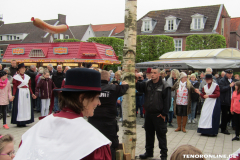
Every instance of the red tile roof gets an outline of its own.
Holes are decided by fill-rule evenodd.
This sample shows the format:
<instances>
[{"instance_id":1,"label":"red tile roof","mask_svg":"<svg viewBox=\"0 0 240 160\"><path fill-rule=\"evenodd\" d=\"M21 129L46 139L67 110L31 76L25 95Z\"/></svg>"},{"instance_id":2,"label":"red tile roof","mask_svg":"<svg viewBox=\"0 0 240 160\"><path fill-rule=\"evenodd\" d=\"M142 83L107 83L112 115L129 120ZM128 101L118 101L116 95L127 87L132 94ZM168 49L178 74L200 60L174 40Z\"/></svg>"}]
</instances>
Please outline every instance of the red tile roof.
<instances>
[{"instance_id":1,"label":"red tile roof","mask_svg":"<svg viewBox=\"0 0 240 160\"><path fill-rule=\"evenodd\" d=\"M111 34L114 35L123 31L124 29L124 23L116 23L114 24L104 24L96 25L92 25L92 28L94 32L105 31L110 31L114 29L113 33Z\"/></svg>"},{"instance_id":2,"label":"red tile roof","mask_svg":"<svg viewBox=\"0 0 240 160\"><path fill-rule=\"evenodd\" d=\"M9 62L13 59L16 59L18 63L19 62L83 62L94 63L119 64L121 63L118 59L112 47L110 46L96 43L88 42L66 42L64 43L38 43L16 44L9 44L7 49L4 55L3 60L5 62ZM45 57L29 57L30 52L34 49L41 49L44 53ZM61 54L55 53L54 54L55 49L66 49L67 51ZM15 49L23 49L23 52L16 54L13 55L13 50L17 50Z\"/></svg>"},{"instance_id":3,"label":"red tile roof","mask_svg":"<svg viewBox=\"0 0 240 160\"><path fill-rule=\"evenodd\" d=\"M235 17L237 18L231 18L230 27L230 32L234 32L238 30L239 29L240 29L239 25L240 27L240 17Z\"/></svg>"}]
</instances>

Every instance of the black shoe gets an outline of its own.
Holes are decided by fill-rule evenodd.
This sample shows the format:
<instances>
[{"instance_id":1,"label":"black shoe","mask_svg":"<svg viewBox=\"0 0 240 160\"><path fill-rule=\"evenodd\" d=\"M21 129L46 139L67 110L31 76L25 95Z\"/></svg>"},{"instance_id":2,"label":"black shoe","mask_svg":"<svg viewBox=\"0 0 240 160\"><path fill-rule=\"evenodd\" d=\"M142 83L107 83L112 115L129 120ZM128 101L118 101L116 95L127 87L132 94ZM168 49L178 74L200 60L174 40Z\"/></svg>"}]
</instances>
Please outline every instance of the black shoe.
<instances>
[{"instance_id":1,"label":"black shoe","mask_svg":"<svg viewBox=\"0 0 240 160\"><path fill-rule=\"evenodd\" d=\"M161 157L160 156L161 160L167 160L167 157Z\"/></svg>"},{"instance_id":2,"label":"black shoe","mask_svg":"<svg viewBox=\"0 0 240 160\"><path fill-rule=\"evenodd\" d=\"M174 116L173 114L173 118L176 118L175 114Z\"/></svg>"},{"instance_id":3,"label":"black shoe","mask_svg":"<svg viewBox=\"0 0 240 160\"><path fill-rule=\"evenodd\" d=\"M148 154L147 152L138 156L140 157L138 158L143 159L147 159L149 157L153 157L153 152L152 154Z\"/></svg>"},{"instance_id":4,"label":"black shoe","mask_svg":"<svg viewBox=\"0 0 240 160\"><path fill-rule=\"evenodd\" d=\"M239 141L239 136L238 138L237 136L233 138L232 141L236 140Z\"/></svg>"},{"instance_id":5,"label":"black shoe","mask_svg":"<svg viewBox=\"0 0 240 160\"><path fill-rule=\"evenodd\" d=\"M221 133L228 135L230 135L230 134L227 129L226 131L225 129L224 133L223 130Z\"/></svg>"},{"instance_id":6,"label":"black shoe","mask_svg":"<svg viewBox=\"0 0 240 160\"><path fill-rule=\"evenodd\" d=\"M174 127L173 126L170 122L169 125L170 127Z\"/></svg>"},{"instance_id":7,"label":"black shoe","mask_svg":"<svg viewBox=\"0 0 240 160\"><path fill-rule=\"evenodd\" d=\"M143 125L142 128L145 128L145 125Z\"/></svg>"},{"instance_id":8,"label":"black shoe","mask_svg":"<svg viewBox=\"0 0 240 160\"><path fill-rule=\"evenodd\" d=\"M142 114L140 117L143 118L144 118Z\"/></svg>"}]
</instances>

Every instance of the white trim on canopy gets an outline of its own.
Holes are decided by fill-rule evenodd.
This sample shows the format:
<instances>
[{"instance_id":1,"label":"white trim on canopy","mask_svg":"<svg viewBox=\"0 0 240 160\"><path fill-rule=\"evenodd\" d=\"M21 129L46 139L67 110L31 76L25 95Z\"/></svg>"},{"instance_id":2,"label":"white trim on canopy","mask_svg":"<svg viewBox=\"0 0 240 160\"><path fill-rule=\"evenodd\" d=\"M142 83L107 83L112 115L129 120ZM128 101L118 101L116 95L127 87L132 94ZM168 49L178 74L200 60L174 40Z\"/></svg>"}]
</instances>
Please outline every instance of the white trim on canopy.
<instances>
[{"instance_id":1,"label":"white trim on canopy","mask_svg":"<svg viewBox=\"0 0 240 160\"><path fill-rule=\"evenodd\" d=\"M232 48L222 48L220 49L196 50L192 51L172 52L170 52L166 53L159 58L160 60L146 62L138 63L136 64L136 68L147 68L155 66L159 67L161 69L168 69L172 68L181 69L187 69L191 68L198 69L205 69L206 67L210 67L214 69L236 68L240 68L240 52L238 49Z\"/></svg>"}]
</instances>

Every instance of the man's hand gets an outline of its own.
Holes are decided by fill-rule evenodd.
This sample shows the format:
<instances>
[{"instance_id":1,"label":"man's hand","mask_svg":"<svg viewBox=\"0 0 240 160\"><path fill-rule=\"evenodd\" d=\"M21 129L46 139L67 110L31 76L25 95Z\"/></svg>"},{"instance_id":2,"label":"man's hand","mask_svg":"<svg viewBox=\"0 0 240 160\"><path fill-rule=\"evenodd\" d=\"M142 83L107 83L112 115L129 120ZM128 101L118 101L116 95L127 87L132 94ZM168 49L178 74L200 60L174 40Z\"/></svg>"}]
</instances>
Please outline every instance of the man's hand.
<instances>
[{"instance_id":1,"label":"man's hand","mask_svg":"<svg viewBox=\"0 0 240 160\"><path fill-rule=\"evenodd\" d=\"M202 96L206 99L207 98L209 98L209 96L207 95Z\"/></svg>"},{"instance_id":2,"label":"man's hand","mask_svg":"<svg viewBox=\"0 0 240 160\"><path fill-rule=\"evenodd\" d=\"M139 79L139 77L137 73L135 75L135 83L137 83Z\"/></svg>"},{"instance_id":3,"label":"man's hand","mask_svg":"<svg viewBox=\"0 0 240 160\"><path fill-rule=\"evenodd\" d=\"M122 102L119 100L117 100L117 103L120 104Z\"/></svg>"},{"instance_id":4,"label":"man's hand","mask_svg":"<svg viewBox=\"0 0 240 160\"><path fill-rule=\"evenodd\" d=\"M128 83L124 81L122 81L122 85L127 85Z\"/></svg>"},{"instance_id":5,"label":"man's hand","mask_svg":"<svg viewBox=\"0 0 240 160\"><path fill-rule=\"evenodd\" d=\"M235 84L235 82L232 82L230 85L230 87L233 87Z\"/></svg>"},{"instance_id":6,"label":"man's hand","mask_svg":"<svg viewBox=\"0 0 240 160\"><path fill-rule=\"evenodd\" d=\"M165 122L165 118L167 117L161 115L161 114L156 117L160 117L164 119L164 123Z\"/></svg>"},{"instance_id":7,"label":"man's hand","mask_svg":"<svg viewBox=\"0 0 240 160\"><path fill-rule=\"evenodd\" d=\"M195 89L195 92L199 94L201 94L199 90L200 89Z\"/></svg>"}]
</instances>

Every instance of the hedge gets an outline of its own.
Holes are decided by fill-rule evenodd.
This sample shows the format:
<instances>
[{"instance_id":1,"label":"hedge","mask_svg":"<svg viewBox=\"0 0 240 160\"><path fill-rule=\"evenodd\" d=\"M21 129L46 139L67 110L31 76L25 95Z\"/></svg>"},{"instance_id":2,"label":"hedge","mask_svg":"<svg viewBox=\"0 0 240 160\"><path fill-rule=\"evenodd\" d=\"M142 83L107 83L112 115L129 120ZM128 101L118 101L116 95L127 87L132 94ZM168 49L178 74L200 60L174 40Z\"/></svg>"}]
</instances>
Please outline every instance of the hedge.
<instances>
[{"instance_id":1,"label":"hedge","mask_svg":"<svg viewBox=\"0 0 240 160\"><path fill-rule=\"evenodd\" d=\"M161 55L165 53L170 52L175 50L173 38L168 36L162 35L153 36L145 35L140 35L138 36L137 37L136 56L136 63L148 61L158 60Z\"/></svg>"},{"instance_id":2,"label":"hedge","mask_svg":"<svg viewBox=\"0 0 240 160\"><path fill-rule=\"evenodd\" d=\"M209 49L226 48L226 41L224 36L216 34L210 34L208 35L192 35L187 37L186 40L186 50L198 50Z\"/></svg>"}]
</instances>

